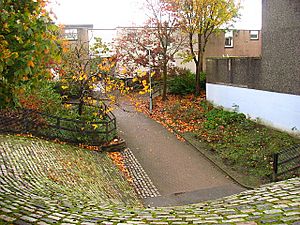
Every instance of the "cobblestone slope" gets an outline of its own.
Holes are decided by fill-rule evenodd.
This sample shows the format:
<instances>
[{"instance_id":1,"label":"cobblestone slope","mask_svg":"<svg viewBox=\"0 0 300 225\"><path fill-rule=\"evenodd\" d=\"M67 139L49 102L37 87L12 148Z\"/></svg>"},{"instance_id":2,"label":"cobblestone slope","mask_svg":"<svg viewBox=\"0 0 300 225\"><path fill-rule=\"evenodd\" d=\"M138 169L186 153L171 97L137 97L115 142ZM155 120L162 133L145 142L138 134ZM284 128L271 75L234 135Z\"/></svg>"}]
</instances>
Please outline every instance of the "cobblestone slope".
<instances>
[{"instance_id":1,"label":"cobblestone slope","mask_svg":"<svg viewBox=\"0 0 300 225\"><path fill-rule=\"evenodd\" d=\"M258 189L247 191L240 194L213 201L188 206L161 208L145 208L141 207L133 191L111 163L105 154L87 151L72 147L50 143L42 140L22 138L10 136L0 136L0 224L78 224L105 224L109 225L120 224L206 224L238 224L243 225L250 224L300 224L300 182L299 178L264 186Z\"/></svg>"}]
</instances>

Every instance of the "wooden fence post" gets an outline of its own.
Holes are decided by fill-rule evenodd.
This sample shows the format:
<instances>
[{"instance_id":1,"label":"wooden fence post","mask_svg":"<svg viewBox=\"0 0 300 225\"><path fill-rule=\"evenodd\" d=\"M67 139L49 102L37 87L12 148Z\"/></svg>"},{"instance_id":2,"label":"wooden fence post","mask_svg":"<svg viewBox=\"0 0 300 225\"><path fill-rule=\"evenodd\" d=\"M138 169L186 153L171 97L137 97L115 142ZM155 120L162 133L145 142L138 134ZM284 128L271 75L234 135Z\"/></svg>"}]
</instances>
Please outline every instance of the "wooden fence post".
<instances>
[{"instance_id":1,"label":"wooden fence post","mask_svg":"<svg viewBox=\"0 0 300 225\"><path fill-rule=\"evenodd\" d=\"M56 123L57 129L60 129L60 119L61 118L57 117L57 122Z\"/></svg>"},{"instance_id":2,"label":"wooden fence post","mask_svg":"<svg viewBox=\"0 0 300 225\"><path fill-rule=\"evenodd\" d=\"M108 122L105 123L106 133L106 141L110 140L109 139L108 128Z\"/></svg>"}]
</instances>

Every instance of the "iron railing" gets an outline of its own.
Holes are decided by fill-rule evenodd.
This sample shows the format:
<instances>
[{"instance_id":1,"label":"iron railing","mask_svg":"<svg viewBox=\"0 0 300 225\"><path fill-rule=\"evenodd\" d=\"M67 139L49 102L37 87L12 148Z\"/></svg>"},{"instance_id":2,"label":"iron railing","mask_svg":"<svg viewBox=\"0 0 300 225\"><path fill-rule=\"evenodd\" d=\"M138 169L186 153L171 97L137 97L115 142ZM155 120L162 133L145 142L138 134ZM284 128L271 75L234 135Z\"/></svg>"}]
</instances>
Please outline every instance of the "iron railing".
<instances>
[{"instance_id":1,"label":"iron railing","mask_svg":"<svg viewBox=\"0 0 300 225\"><path fill-rule=\"evenodd\" d=\"M299 144L289 148L281 151L281 152L273 154L273 181L277 180L281 177L292 173L298 175L299 175L300 165L300 144Z\"/></svg>"}]
</instances>

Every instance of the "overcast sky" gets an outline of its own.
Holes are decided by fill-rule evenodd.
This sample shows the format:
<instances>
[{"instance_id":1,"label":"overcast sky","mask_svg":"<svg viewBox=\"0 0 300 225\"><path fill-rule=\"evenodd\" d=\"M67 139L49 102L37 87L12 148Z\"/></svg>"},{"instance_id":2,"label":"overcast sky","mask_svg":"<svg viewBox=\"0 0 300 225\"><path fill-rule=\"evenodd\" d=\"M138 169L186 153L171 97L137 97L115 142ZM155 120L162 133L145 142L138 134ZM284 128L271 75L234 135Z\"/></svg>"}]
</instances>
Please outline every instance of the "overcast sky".
<instances>
[{"instance_id":1,"label":"overcast sky","mask_svg":"<svg viewBox=\"0 0 300 225\"><path fill-rule=\"evenodd\" d=\"M57 17L57 22L63 24L93 24L95 28L114 28L120 26L142 25L143 21L146 17L142 9L141 10L144 0L52 0L57 2L51 6ZM261 0L242 0L243 8L241 11L242 16L240 21L235 26L236 29L245 29L254 30L261 29ZM101 36L110 36L108 31Z\"/></svg>"}]
</instances>

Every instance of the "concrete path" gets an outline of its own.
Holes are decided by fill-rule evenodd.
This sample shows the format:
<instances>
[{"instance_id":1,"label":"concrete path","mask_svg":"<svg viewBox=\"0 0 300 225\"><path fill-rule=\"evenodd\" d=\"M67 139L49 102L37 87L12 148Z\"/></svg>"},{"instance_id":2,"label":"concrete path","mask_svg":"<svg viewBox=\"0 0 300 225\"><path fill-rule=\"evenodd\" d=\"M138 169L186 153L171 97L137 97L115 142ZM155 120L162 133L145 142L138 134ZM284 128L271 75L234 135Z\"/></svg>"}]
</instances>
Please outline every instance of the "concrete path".
<instances>
[{"instance_id":1,"label":"concrete path","mask_svg":"<svg viewBox=\"0 0 300 225\"><path fill-rule=\"evenodd\" d=\"M114 112L117 118L119 135L126 140L127 144L146 172L162 196L148 201L149 205L153 205L157 206L164 205L177 205L198 202L202 200L215 199L237 193L245 190L230 179L209 161L198 151L193 147L186 143L178 140L175 135L171 133L160 124L147 117L143 114L135 111L133 106L127 101L123 101L120 106Z\"/></svg>"}]
</instances>

